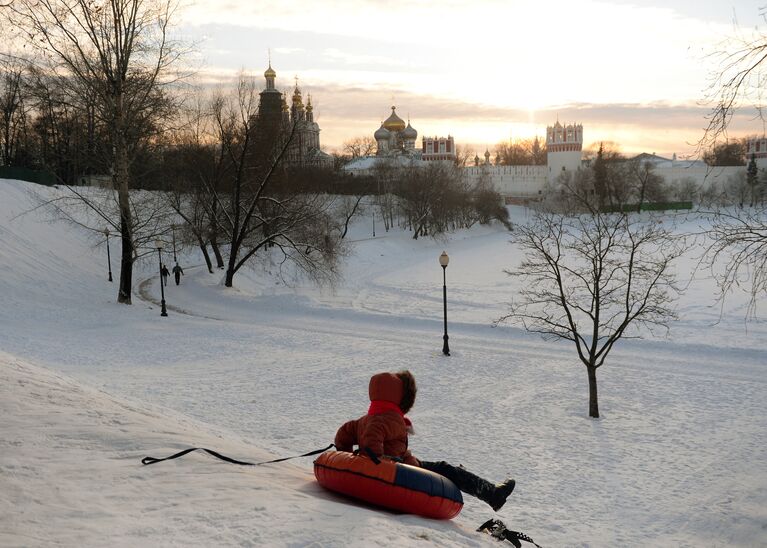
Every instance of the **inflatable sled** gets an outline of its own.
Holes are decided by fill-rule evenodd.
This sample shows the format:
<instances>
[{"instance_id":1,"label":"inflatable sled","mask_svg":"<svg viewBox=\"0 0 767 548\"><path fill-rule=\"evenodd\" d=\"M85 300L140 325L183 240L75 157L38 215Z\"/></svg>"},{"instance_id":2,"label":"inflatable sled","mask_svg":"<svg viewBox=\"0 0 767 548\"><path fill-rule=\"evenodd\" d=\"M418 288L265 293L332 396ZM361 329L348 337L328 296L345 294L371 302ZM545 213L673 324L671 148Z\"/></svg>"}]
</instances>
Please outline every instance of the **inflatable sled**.
<instances>
[{"instance_id":1,"label":"inflatable sled","mask_svg":"<svg viewBox=\"0 0 767 548\"><path fill-rule=\"evenodd\" d=\"M328 451L320 455L314 462L314 472L319 484L330 490L362 500L371 504L397 511L435 519L450 519L458 515L463 506L462 494L453 482L438 474L424 469L384 459L378 464L369 458L342 451Z\"/></svg>"}]
</instances>

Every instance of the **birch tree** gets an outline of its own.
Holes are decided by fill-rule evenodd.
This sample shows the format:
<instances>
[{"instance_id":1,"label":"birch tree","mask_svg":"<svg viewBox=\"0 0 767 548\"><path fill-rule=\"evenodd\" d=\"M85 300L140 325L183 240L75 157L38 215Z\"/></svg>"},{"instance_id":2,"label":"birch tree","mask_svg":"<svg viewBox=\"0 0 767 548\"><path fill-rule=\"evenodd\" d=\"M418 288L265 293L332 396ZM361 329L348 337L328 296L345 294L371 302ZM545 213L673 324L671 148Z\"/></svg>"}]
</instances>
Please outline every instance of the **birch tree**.
<instances>
[{"instance_id":1,"label":"birch tree","mask_svg":"<svg viewBox=\"0 0 767 548\"><path fill-rule=\"evenodd\" d=\"M106 128L111 140L110 162L120 219L106 219L120 233L122 246L118 303L131 304L132 274L135 257L134 223L130 199L132 158L148 124L168 114L168 103L164 101L163 90L176 77L170 71L183 51L169 37L169 27L177 5L172 0L16 0L10 7L12 21L28 36L31 45L41 50L51 69L63 74L77 84L76 88L86 91L96 103L97 116Z\"/></svg>"}]
</instances>

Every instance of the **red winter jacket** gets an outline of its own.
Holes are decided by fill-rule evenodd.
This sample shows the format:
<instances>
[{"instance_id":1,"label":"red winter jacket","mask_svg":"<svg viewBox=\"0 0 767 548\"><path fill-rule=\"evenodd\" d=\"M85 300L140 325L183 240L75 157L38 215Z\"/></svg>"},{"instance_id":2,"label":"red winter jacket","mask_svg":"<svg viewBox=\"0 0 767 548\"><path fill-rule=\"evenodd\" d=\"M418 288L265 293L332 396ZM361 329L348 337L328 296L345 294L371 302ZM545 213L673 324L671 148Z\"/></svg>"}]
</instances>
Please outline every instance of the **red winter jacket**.
<instances>
[{"instance_id":1,"label":"red winter jacket","mask_svg":"<svg viewBox=\"0 0 767 548\"><path fill-rule=\"evenodd\" d=\"M402 381L393 373L380 373L370 378L369 393L371 404L368 414L358 419L347 422L337 431L334 442L338 450L351 452L356 444L365 455L364 449L368 448L377 456L388 456L400 458L407 464L419 466L419 461L408 451L408 435L409 419L406 419L399 406L403 395Z\"/></svg>"}]
</instances>

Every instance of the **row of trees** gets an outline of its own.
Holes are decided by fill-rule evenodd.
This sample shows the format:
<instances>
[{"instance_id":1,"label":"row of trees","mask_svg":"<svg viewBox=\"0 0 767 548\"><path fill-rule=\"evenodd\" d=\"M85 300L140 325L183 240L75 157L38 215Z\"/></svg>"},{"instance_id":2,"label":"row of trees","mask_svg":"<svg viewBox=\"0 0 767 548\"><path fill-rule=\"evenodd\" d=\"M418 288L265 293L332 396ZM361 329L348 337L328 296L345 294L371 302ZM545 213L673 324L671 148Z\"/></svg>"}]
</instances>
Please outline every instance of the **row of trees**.
<instances>
[{"instance_id":1,"label":"row of trees","mask_svg":"<svg viewBox=\"0 0 767 548\"><path fill-rule=\"evenodd\" d=\"M704 207L739 206L753 206L767 198L767 170L758 171L755 162L750 161L746 169L738 172L719 182L711 181L702 186L692 177L683 177L670 185L656 172L654 164L641 158L628 158L619 151L614 143L600 143L594 154L590 156L588 166L576 172L564 172L546 192L546 199L564 200L572 191L593 193L597 204L602 209L614 209L630 207L640 210L643 204L673 201L691 201Z\"/></svg>"},{"instance_id":2,"label":"row of trees","mask_svg":"<svg viewBox=\"0 0 767 548\"><path fill-rule=\"evenodd\" d=\"M656 173L652 164L640 159L628 159L610 145L600 144L597 152L588 167L574 172L570 171L563 172L546 192L546 199L569 204L575 197L592 196L595 207L602 211L634 207L639 212L643 204L653 202L663 202L669 200L673 193L665 184L663 178Z\"/></svg>"},{"instance_id":3,"label":"row of trees","mask_svg":"<svg viewBox=\"0 0 767 548\"><path fill-rule=\"evenodd\" d=\"M401 226L413 231L413 239L429 235L434 236L462 228L469 228L477 223L484 224L497 221L509 227L508 213L499 194L487 184L469 185L458 166L444 163L431 163L425 167L417 167L407 164L403 165L395 161L382 161L375 166L371 181L375 188L375 202L387 230L395 225L395 217Z\"/></svg>"},{"instance_id":4,"label":"row of trees","mask_svg":"<svg viewBox=\"0 0 767 548\"><path fill-rule=\"evenodd\" d=\"M520 165L547 165L547 151L545 142L541 142L537 136L532 139L522 139L498 143L495 147L494 151L496 164L509 166Z\"/></svg>"},{"instance_id":5,"label":"row of trees","mask_svg":"<svg viewBox=\"0 0 767 548\"><path fill-rule=\"evenodd\" d=\"M39 88L36 99L38 108L34 122L41 125L36 142L40 149L40 157L52 150L57 158L75 164L80 170L79 155L84 156L86 169L97 148L102 151L105 162L110 168L115 187L118 216L109 216L102 210L98 214L121 235L122 249L118 302L131 303L132 267L137 255L135 246L134 217L130 196L131 184L135 177L131 170L144 147L151 145L152 137L173 112L173 100L167 90L177 76L172 69L183 50L169 38L169 27L176 5L168 0L77 0L69 3L59 0L17 0L4 7L6 22L26 38L28 46L36 55L33 61L37 75L24 89ZM16 121L17 132L8 132L4 144L9 160L17 161L23 156L22 147L33 141L25 130L28 110L34 106L13 98L13 93L7 93L4 105L14 112L5 118Z\"/></svg>"},{"instance_id":6,"label":"row of trees","mask_svg":"<svg viewBox=\"0 0 767 548\"><path fill-rule=\"evenodd\" d=\"M6 55L4 73L2 164L48 168L72 194L54 204L59 213L77 222L89 217L92 228L101 232L104 223L121 236L122 250L118 301L130 304L134 262L151 249L155 238L177 233L180 241L199 246L211 272L215 265L225 270L225 286L232 286L235 275L247 263L260 255L325 284L333 281L351 219L365 207L363 197L368 195L389 229L396 220L413 231L414 239L496 219L507 222L499 195L488 188L470 189L454 166L389 169L384 165L373 178L346 185L330 170L288 168L282 160L292 141L294 128L282 128L276 133L259 124L257 84L242 74L233 91L220 90L209 95L180 93L184 48L167 37L176 4L169 0L22 0L11 5L5 16L24 33L36 55L23 60ZM115 192L92 192L76 186L82 176L110 173ZM79 214L77 205L87 207L90 217Z\"/></svg>"}]
</instances>

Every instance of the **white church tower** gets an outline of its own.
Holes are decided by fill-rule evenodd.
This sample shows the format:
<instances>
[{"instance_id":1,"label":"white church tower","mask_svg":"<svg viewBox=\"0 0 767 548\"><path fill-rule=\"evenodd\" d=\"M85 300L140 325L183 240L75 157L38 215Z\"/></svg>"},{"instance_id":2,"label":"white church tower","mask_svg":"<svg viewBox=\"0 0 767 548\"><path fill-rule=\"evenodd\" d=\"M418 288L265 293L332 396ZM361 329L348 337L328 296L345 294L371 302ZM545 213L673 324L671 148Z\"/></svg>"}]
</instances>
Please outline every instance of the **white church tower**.
<instances>
[{"instance_id":1,"label":"white church tower","mask_svg":"<svg viewBox=\"0 0 767 548\"><path fill-rule=\"evenodd\" d=\"M582 160L583 128L582 124L562 126L558 120L555 125L547 127L547 138L546 142L547 148L548 180L553 183L562 172L569 171L575 171L580 168Z\"/></svg>"}]
</instances>

